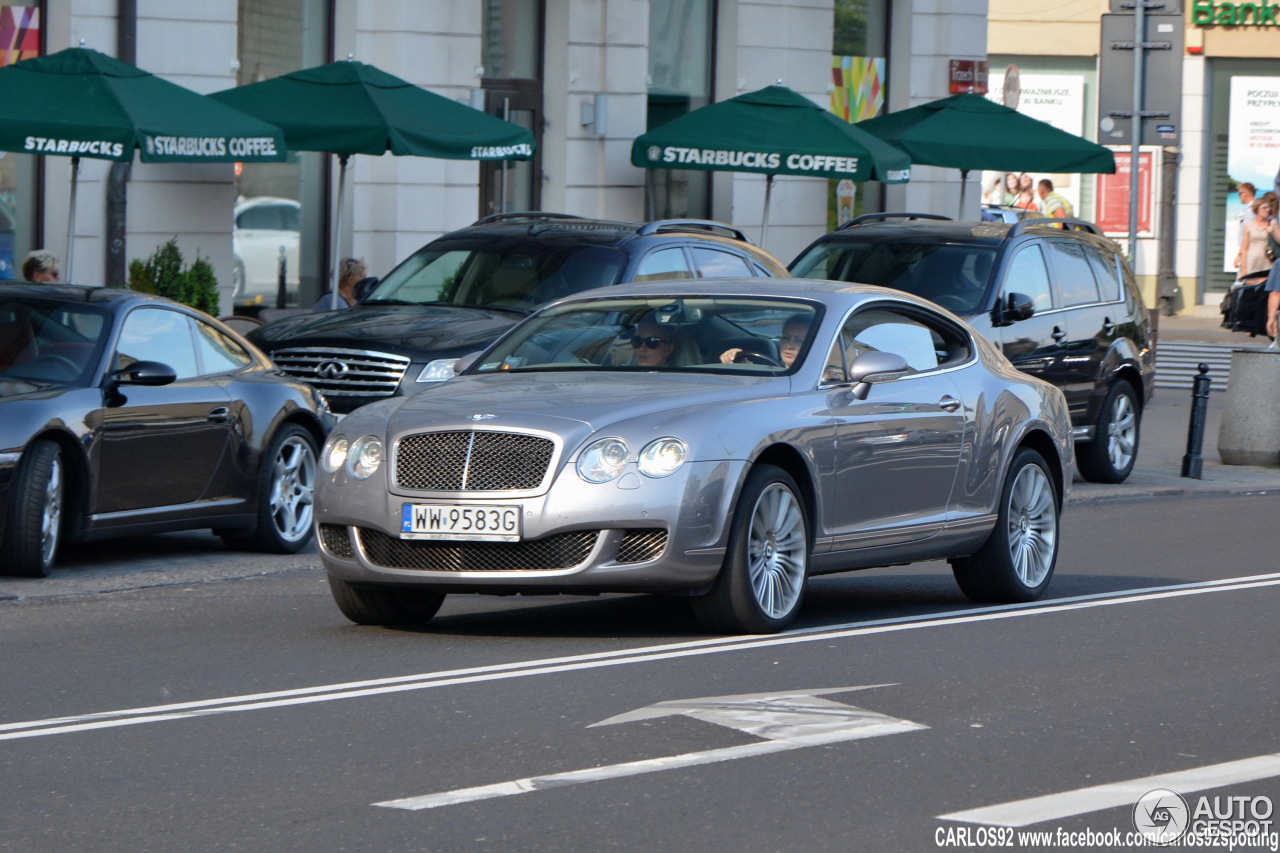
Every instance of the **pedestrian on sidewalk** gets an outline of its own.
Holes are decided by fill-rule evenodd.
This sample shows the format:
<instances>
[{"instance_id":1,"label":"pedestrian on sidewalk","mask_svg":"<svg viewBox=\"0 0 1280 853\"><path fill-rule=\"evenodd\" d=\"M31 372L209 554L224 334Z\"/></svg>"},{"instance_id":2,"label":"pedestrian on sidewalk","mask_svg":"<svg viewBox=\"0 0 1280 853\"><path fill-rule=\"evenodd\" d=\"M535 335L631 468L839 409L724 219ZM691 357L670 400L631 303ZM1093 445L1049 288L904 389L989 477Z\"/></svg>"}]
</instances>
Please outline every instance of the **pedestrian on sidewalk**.
<instances>
[{"instance_id":1,"label":"pedestrian on sidewalk","mask_svg":"<svg viewBox=\"0 0 1280 853\"><path fill-rule=\"evenodd\" d=\"M1257 272L1269 271L1274 263L1269 238L1280 239L1280 226L1277 222L1271 193L1252 202L1251 208L1253 215L1243 226L1241 246L1237 261L1238 275L1242 278Z\"/></svg>"},{"instance_id":2,"label":"pedestrian on sidewalk","mask_svg":"<svg viewBox=\"0 0 1280 853\"><path fill-rule=\"evenodd\" d=\"M1056 218L1070 218L1074 216L1073 208L1069 200L1055 191L1052 183L1048 178L1043 178L1038 181L1037 190L1038 194L1043 203L1043 209L1046 216Z\"/></svg>"}]
</instances>

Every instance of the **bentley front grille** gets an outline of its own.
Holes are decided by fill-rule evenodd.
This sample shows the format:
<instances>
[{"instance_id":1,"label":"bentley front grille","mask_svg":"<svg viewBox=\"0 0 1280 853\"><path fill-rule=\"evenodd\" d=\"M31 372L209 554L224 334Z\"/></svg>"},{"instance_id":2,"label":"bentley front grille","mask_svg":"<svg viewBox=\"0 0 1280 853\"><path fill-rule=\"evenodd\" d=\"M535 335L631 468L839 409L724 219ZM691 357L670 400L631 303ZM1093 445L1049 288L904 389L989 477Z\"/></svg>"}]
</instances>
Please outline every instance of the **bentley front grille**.
<instances>
[{"instance_id":1,"label":"bentley front grille","mask_svg":"<svg viewBox=\"0 0 1280 853\"><path fill-rule=\"evenodd\" d=\"M634 563L645 562L656 559L660 556L665 548L667 540L667 531L660 529L628 529L623 532L619 545L616 559L617 563Z\"/></svg>"},{"instance_id":2,"label":"bentley front grille","mask_svg":"<svg viewBox=\"0 0 1280 853\"><path fill-rule=\"evenodd\" d=\"M347 527L343 525L327 524L319 524L319 538L324 549L335 556L350 559L354 554Z\"/></svg>"},{"instance_id":3,"label":"bentley front grille","mask_svg":"<svg viewBox=\"0 0 1280 853\"><path fill-rule=\"evenodd\" d=\"M569 569L584 563L595 545L600 531L577 531L549 536L542 539L516 542L463 542L416 540L403 540L372 529L358 528L361 545L372 564L389 568L452 572L474 571L481 572L507 572Z\"/></svg>"},{"instance_id":4,"label":"bentley front grille","mask_svg":"<svg viewBox=\"0 0 1280 853\"><path fill-rule=\"evenodd\" d=\"M527 434L480 431L457 431L414 434L401 438L397 447L395 476L397 486L407 489L437 491L494 491L535 489L542 483L554 452L554 443L548 439Z\"/></svg>"},{"instance_id":5,"label":"bentley front grille","mask_svg":"<svg viewBox=\"0 0 1280 853\"><path fill-rule=\"evenodd\" d=\"M339 410L334 398L350 397L379 398L394 395L410 363L409 357L394 354L364 350L310 347L278 349L270 353L271 360L284 372L313 386L329 400L335 411Z\"/></svg>"}]
</instances>

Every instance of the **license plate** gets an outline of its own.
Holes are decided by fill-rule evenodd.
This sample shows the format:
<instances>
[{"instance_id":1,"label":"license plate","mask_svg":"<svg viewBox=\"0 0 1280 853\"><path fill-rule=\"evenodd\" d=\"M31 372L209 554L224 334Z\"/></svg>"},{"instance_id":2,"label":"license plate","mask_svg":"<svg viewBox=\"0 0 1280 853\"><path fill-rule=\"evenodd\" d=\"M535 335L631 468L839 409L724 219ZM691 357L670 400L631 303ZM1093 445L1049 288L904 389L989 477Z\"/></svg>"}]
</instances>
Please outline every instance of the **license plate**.
<instances>
[{"instance_id":1,"label":"license plate","mask_svg":"<svg viewBox=\"0 0 1280 853\"><path fill-rule=\"evenodd\" d=\"M470 506L446 504L404 504L402 508L402 538L415 539L520 541L521 536L521 507L517 505L498 505Z\"/></svg>"}]
</instances>

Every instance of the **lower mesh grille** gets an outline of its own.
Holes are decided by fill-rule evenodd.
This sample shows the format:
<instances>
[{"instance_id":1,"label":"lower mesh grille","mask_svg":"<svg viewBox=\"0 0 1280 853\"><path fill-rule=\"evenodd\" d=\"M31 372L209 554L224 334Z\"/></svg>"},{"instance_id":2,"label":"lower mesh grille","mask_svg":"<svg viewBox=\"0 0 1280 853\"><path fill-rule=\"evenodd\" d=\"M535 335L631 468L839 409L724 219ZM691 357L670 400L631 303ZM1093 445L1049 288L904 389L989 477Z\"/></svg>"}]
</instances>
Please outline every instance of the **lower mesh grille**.
<instances>
[{"instance_id":1,"label":"lower mesh grille","mask_svg":"<svg viewBox=\"0 0 1280 853\"><path fill-rule=\"evenodd\" d=\"M327 524L320 524L319 529L319 538L324 549L335 556L343 558L352 558L354 554L347 528L341 525Z\"/></svg>"},{"instance_id":2,"label":"lower mesh grille","mask_svg":"<svg viewBox=\"0 0 1280 853\"><path fill-rule=\"evenodd\" d=\"M460 572L464 571L503 572L569 569L584 562L595 545L600 531L577 531L550 536L542 539L517 542L464 542L404 540L371 529L359 528L358 533L362 547L373 564L389 568Z\"/></svg>"},{"instance_id":3,"label":"lower mesh grille","mask_svg":"<svg viewBox=\"0 0 1280 853\"><path fill-rule=\"evenodd\" d=\"M658 529L631 529L623 532L617 552L616 563L634 563L645 562L656 559L660 556L665 548L667 537L667 531Z\"/></svg>"}]
</instances>

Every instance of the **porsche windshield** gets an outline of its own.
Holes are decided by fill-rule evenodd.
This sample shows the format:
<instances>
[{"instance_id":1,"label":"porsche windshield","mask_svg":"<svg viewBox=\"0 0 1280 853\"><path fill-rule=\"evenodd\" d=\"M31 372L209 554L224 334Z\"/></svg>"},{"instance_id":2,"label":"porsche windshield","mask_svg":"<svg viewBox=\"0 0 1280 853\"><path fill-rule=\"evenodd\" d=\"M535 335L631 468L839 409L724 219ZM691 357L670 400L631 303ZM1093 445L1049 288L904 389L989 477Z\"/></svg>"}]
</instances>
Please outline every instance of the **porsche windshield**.
<instances>
[{"instance_id":1,"label":"porsche windshield","mask_svg":"<svg viewBox=\"0 0 1280 853\"><path fill-rule=\"evenodd\" d=\"M618 284L628 259L622 251L605 246L526 241L482 242L466 240L433 245L416 254L392 271L365 299L364 304L437 304L492 308L528 313L556 299L592 288Z\"/></svg>"},{"instance_id":2,"label":"porsche windshield","mask_svg":"<svg viewBox=\"0 0 1280 853\"><path fill-rule=\"evenodd\" d=\"M809 330L815 326L819 309L813 302L772 298L728 297L667 297L603 299L575 302L547 310L526 322L488 352L470 372L558 370L675 371L707 371L773 375L789 373L801 364L810 344Z\"/></svg>"}]
</instances>

